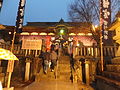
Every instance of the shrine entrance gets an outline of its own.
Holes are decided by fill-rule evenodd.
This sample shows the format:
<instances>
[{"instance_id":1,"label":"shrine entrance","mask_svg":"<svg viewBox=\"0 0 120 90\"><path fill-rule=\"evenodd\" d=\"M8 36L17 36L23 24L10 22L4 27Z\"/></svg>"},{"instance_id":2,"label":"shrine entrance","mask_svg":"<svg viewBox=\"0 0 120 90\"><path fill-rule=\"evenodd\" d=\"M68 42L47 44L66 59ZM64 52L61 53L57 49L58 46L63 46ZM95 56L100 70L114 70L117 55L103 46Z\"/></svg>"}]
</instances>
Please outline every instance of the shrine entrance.
<instances>
[{"instance_id":1,"label":"shrine entrance","mask_svg":"<svg viewBox=\"0 0 120 90\"><path fill-rule=\"evenodd\" d=\"M62 49L64 54L67 55L68 55L72 53L73 42L73 38L70 37L68 31L68 27L66 26L61 24L61 25L56 26L55 31L55 37L53 37L51 38L52 44L57 45L59 45L59 49L60 47Z\"/></svg>"}]
</instances>

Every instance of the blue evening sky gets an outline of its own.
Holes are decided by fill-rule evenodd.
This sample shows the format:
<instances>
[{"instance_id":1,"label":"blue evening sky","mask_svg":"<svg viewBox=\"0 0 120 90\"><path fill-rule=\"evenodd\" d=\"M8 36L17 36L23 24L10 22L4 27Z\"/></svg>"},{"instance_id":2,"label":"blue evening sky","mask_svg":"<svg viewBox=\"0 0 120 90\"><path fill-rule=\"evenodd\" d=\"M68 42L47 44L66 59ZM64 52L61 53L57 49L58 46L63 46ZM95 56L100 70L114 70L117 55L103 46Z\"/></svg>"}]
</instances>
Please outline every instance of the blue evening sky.
<instances>
[{"instance_id":1,"label":"blue evening sky","mask_svg":"<svg viewBox=\"0 0 120 90\"><path fill-rule=\"evenodd\" d=\"M57 22L62 18L66 21L68 21L68 5L72 3L72 1L75 1L73 0L26 0L25 14L24 21L24 25L27 22ZM18 8L18 5L20 0L3 0L4 2L3 1L3 5L0 15L0 24L7 25L15 25L17 12Z\"/></svg>"}]
</instances>

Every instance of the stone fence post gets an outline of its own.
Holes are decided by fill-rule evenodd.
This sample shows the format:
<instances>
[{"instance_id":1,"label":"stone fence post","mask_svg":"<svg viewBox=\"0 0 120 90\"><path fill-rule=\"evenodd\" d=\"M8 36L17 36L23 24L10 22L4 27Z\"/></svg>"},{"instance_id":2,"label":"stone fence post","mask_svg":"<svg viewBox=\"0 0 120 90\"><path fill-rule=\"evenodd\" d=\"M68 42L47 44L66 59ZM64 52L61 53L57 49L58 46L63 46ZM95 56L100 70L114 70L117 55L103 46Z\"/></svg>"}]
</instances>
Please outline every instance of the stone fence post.
<instances>
[{"instance_id":1,"label":"stone fence post","mask_svg":"<svg viewBox=\"0 0 120 90\"><path fill-rule=\"evenodd\" d=\"M82 61L79 61L80 57L78 56L79 57L75 56L77 57L74 59L74 69L72 70L73 72L73 82L75 83L79 82L78 81L82 83L83 82L82 77Z\"/></svg>"},{"instance_id":2,"label":"stone fence post","mask_svg":"<svg viewBox=\"0 0 120 90\"><path fill-rule=\"evenodd\" d=\"M28 81L30 76L30 66L31 60L28 58L26 58L26 62L25 75L25 81Z\"/></svg>"},{"instance_id":3,"label":"stone fence post","mask_svg":"<svg viewBox=\"0 0 120 90\"><path fill-rule=\"evenodd\" d=\"M90 83L90 71L89 73L90 69L90 65L89 67L90 62L86 59L85 62L85 70L86 80L86 84L89 85Z\"/></svg>"}]
</instances>

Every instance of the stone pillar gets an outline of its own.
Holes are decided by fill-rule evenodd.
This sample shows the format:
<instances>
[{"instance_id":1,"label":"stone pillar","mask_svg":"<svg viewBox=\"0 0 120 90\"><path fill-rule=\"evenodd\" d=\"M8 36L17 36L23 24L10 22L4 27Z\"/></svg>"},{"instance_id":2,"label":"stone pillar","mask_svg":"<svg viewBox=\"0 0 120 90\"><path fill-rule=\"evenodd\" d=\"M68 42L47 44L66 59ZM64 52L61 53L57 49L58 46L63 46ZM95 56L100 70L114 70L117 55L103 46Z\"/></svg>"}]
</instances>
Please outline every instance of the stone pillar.
<instances>
[{"instance_id":1,"label":"stone pillar","mask_svg":"<svg viewBox=\"0 0 120 90\"><path fill-rule=\"evenodd\" d=\"M119 49L115 52L116 54L115 55L116 57L120 57L120 44L118 48Z\"/></svg>"},{"instance_id":2,"label":"stone pillar","mask_svg":"<svg viewBox=\"0 0 120 90\"><path fill-rule=\"evenodd\" d=\"M29 58L26 58L26 62L25 75L25 81L28 81L30 76L30 64L31 62Z\"/></svg>"},{"instance_id":3,"label":"stone pillar","mask_svg":"<svg viewBox=\"0 0 120 90\"><path fill-rule=\"evenodd\" d=\"M92 65L91 65L92 67L91 71L92 75L92 81L95 81L96 69L96 62L94 61L92 61Z\"/></svg>"},{"instance_id":4,"label":"stone pillar","mask_svg":"<svg viewBox=\"0 0 120 90\"><path fill-rule=\"evenodd\" d=\"M79 73L80 71L79 76L80 76L79 79L82 83L83 82L82 79L82 64L81 66L82 62L80 60L79 64L80 62L80 67L79 65L80 70Z\"/></svg>"},{"instance_id":5,"label":"stone pillar","mask_svg":"<svg viewBox=\"0 0 120 90\"><path fill-rule=\"evenodd\" d=\"M89 66L90 62L87 60L85 60L85 70L86 80L86 84L89 85L90 83L90 69L89 71L90 67Z\"/></svg>"},{"instance_id":6,"label":"stone pillar","mask_svg":"<svg viewBox=\"0 0 120 90\"><path fill-rule=\"evenodd\" d=\"M95 59L96 55L95 44L93 42L93 56Z\"/></svg>"},{"instance_id":7,"label":"stone pillar","mask_svg":"<svg viewBox=\"0 0 120 90\"><path fill-rule=\"evenodd\" d=\"M74 59L76 55L78 55L77 51L78 53L78 48L74 46L73 49L73 57Z\"/></svg>"}]
</instances>

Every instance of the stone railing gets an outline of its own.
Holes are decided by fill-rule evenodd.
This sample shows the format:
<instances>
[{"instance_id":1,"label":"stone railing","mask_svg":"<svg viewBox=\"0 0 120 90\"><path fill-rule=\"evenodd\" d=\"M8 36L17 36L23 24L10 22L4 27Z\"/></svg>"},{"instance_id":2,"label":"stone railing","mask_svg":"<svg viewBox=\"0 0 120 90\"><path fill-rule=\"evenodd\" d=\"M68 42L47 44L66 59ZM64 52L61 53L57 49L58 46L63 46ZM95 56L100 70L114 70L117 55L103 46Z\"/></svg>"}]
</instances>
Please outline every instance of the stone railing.
<instances>
[{"instance_id":1,"label":"stone railing","mask_svg":"<svg viewBox=\"0 0 120 90\"><path fill-rule=\"evenodd\" d=\"M82 56L91 56L95 58L100 57L100 47L98 46L82 46L78 47L75 47L75 53L73 53L74 55L72 56L77 56L75 55ZM116 45L112 46L103 46L103 56L105 57L109 57L107 56L111 57L115 57L116 52L118 48L118 46L114 46Z\"/></svg>"},{"instance_id":2,"label":"stone railing","mask_svg":"<svg viewBox=\"0 0 120 90\"><path fill-rule=\"evenodd\" d=\"M21 55L25 56L29 55L36 56L40 55L40 52L42 51L38 50L33 50L21 49L21 45L19 44L14 44L13 54L14 53L16 55L20 56ZM9 50L12 49L10 47L12 46L9 44L0 44L0 48L3 48Z\"/></svg>"},{"instance_id":3,"label":"stone railing","mask_svg":"<svg viewBox=\"0 0 120 90\"><path fill-rule=\"evenodd\" d=\"M99 46L82 46L78 47L75 47L75 52L73 53L75 57L76 55L83 56L91 56L95 58L100 57L100 50ZM21 45L19 44L14 44L13 54L14 52L14 54L25 55L25 56L28 55L38 56L39 55L41 51L39 50L31 50L21 49ZM106 57L110 56L111 57L115 57L115 54L118 48L119 47L115 45L113 46L103 46L103 51L104 57ZM6 49L10 50L11 45L9 44L0 44L0 47Z\"/></svg>"}]
</instances>

